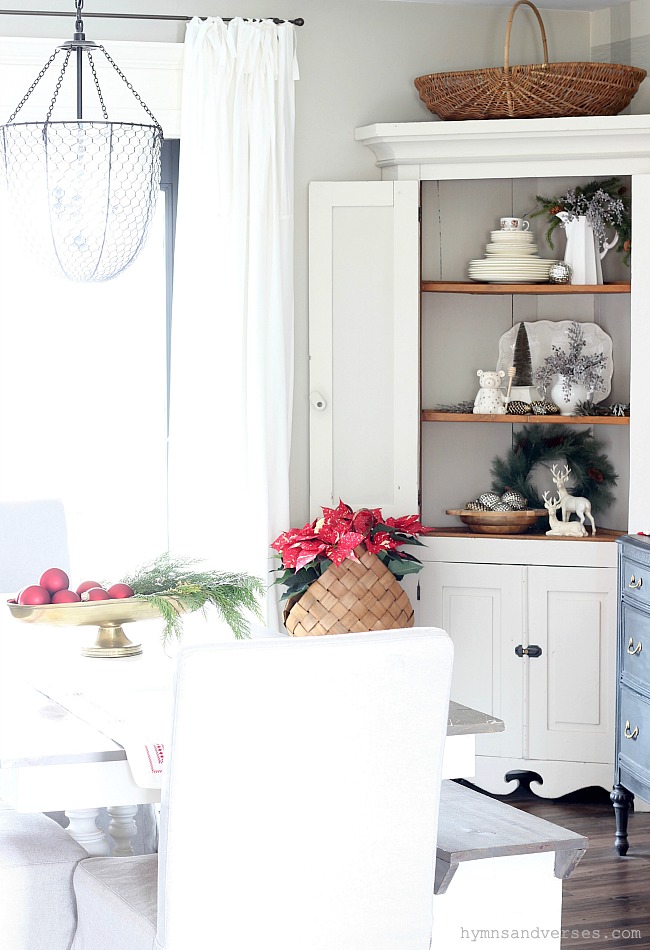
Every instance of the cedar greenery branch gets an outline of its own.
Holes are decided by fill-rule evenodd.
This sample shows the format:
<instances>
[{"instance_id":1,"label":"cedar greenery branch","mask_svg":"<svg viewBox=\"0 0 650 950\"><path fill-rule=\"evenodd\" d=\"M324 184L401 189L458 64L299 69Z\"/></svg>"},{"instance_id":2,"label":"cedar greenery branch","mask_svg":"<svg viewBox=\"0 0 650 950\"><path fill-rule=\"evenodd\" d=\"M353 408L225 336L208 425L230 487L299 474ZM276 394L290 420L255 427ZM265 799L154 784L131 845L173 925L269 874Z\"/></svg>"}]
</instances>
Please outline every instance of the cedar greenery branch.
<instances>
[{"instance_id":1,"label":"cedar greenery branch","mask_svg":"<svg viewBox=\"0 0 650 950\"><path fill-rule=\"evenodd\" d=\"M563 195L549 198L537 195L536 199L540 207L528 214L531 218L544 214L548 216L549 222L546 234L547 244L553 249L553 231L562 224L556 213L563 211L569 215L569 220L579 216L585 216L593 229L600 248L602 249L606 240L606 227L614 227L620 238L615 250L623 254L623 262L629 265L631 246L631 219L630 206L627 189L617 177L592 181L584 186L578 186L568 190Z\"/></svg>"},{"instance_id":2,"label":"cedar greenery branch","mask_svg":"<svg viewBox=\"0 0 650 950\"><path fill-rule=\"evenodd\" d=\"M179 557L174 558L168 553L164 553L157 558L143 565L132 574L123 578L122 582L129 585L137 598L147 600L156 606L165 622L163 632L163 644L173 638L180 639L182 635L182 613L200 610L205 614L209 605L215 607L220 617L228 624L236 639L247 638L250 634L248 616L252 615L261 621L262 615L258 600L266 591L261 579L246 574L197 569L198 560Z\"/></svg>"}]
</instances>

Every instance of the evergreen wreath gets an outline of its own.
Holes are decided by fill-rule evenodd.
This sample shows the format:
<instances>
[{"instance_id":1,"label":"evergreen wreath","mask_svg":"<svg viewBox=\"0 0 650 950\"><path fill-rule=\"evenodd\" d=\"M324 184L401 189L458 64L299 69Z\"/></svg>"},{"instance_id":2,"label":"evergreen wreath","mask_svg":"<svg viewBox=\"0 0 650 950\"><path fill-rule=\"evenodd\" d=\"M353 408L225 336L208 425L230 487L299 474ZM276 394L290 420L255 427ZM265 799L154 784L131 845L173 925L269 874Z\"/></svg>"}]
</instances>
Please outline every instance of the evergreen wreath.
<instances>
[{"instance_id":1,"label":"evergreen wreath","mask_svg":"<svg viewBox=\"0 0 650 950\"><path fill-rule=\"evenodd\" d=\"M507 490L518 491L527 498L531 508L544 508L544 501L537 496L530 480L532 469L540 463L564 460L570 469L575 484L571 489L571 494L588 498L594 511L606 509L615 499L613 489L619 477L603 450L603 443L594 437L590 429L578 432L562 424L551 424L547 426L538 425L524 426L514 434L512 449L506 457L493 459L491 470L492 478L492 489L500 494Z\"/></svg>"}]
</instances>

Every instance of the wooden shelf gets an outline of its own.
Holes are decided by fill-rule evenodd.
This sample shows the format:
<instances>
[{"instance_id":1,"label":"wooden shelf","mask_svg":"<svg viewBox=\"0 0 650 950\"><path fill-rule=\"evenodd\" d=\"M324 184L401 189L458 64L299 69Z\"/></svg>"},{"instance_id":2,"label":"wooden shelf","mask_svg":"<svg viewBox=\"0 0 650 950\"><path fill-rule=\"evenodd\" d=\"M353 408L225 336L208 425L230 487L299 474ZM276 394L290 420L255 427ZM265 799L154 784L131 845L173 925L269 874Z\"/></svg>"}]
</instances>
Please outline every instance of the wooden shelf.
<instances>
[{"instance_id":1,"label":"wooden shelf","mask_svg":"<svg viewBox=\"0 0 650 950\"><path fill-rule=\"evenodd\" d=\"M597 534L593 536L589 533L587 536L579 538L555 536L547 536L546 534L532 531L519 534L489 534L473 532L465 526L455 528L451 527L437 527L433 533L428 538L443 537L457 537L482 539L529 540L560 541L564 542L587 543L610 542L628 533L626 530L615 530L596 527Z\"/></svg>"},{"instance_id":2,"label":"wooden shelf","mask_svg":"<svg viewBox=\"0 0 650 950\"><path fill-rule=\"evenodd\" d=\"M427 410L423 410L421 416L422 422L473 423L542 424L562 423L573 425L620 425L629 426L630 416L571 416L549 415L481 414L445 412Z\"/></svg>"},{"instance_id":3,"label":"wooden shelf","mask_svg":"<svg viewBox=\"0 0 650 950\"><path fill-rule=\"evenodd\" d=\"M505 284L452 281L422 281L420 289L424 292L500 295L508 294L551 295L564 294L630 294L631 285L629 282L615 282L597 285L547 284L543 283L527 284Z\"/></svg>"}]
</instances>

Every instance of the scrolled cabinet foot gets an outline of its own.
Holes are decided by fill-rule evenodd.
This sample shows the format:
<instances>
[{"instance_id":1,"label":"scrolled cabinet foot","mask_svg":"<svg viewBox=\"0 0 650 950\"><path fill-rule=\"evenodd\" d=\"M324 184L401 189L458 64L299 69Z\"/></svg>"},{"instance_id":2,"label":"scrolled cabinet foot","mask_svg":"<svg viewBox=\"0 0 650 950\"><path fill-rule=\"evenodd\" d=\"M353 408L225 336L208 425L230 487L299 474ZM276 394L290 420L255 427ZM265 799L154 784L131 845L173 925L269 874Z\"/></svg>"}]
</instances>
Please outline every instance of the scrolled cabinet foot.
<instances>
[{"instance_id":1,"label":"scrolled cabinet foot","mask_svg":"<svg viewBox=\"0 0 650 950\"><path fill-rule=\"evenodd\" d=\"M629 812L632 806L635 796L622 785L616 784L609 796L615 810L616 828L614 843L615 849L620 856L624 856L627 852L629 847L627 831Z\"/></svg>"}]
</instances>

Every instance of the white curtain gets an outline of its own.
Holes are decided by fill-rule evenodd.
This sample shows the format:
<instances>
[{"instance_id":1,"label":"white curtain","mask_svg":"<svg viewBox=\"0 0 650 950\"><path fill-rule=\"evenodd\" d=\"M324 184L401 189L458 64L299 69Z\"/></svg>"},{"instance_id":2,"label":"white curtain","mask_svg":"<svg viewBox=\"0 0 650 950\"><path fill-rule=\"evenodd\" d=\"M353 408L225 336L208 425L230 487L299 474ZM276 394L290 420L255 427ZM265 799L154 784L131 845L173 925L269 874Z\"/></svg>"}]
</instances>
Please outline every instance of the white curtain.
<instances>
[{"instance_id":1,"label":"white curtain","mask_svg":"<svg viewBox=\"0 0 650 950\"><path fill-rule=\"evenodd\" d=\"M269 583L269 543L289 525L289 467L293 363L293 203L294 81L297 77L294 27L288 23L194 18L188 25L184 56L178 215L176 237L172 336L169 465L169 506L170 550L175 554L203 558L216 569L248 571ZM276 596L267 596L267 621L276 625Z\"/></svg>"}]
</instances>

